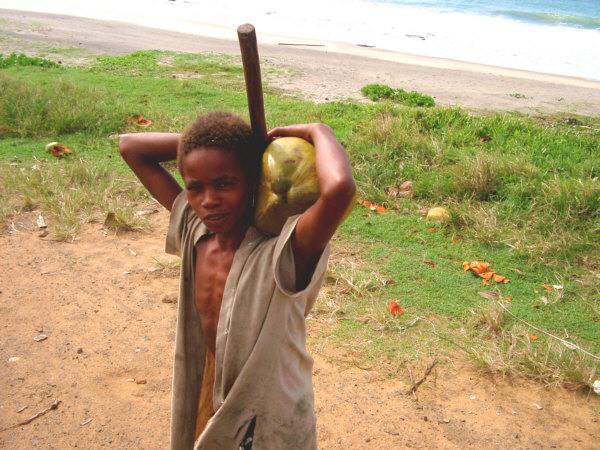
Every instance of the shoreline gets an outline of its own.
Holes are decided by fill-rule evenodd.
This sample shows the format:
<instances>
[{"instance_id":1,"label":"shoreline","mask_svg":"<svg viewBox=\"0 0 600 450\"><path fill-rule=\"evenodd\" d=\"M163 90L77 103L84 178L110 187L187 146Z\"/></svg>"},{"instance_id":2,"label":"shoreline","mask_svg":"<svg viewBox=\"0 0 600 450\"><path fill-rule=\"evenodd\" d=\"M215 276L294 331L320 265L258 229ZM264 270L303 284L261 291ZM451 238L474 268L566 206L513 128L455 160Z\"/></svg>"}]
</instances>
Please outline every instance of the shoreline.
<instances>
[{"instance_id":1,"label":"shoreline","mask_svg":"<svg viewBox=\"0 0 600 450\"><path fill-rule=\"evenodd\" d=\"M396 52L353 44L305 39L265 34L257 30L257 39L262 63L291 69L275 75L262 71L265 84L298 94L317 102L348 99L362 99L360 88L367 84L378 83L420 92L433 96L439 106L458 106L478 112L515 111L530 114L565 113L600 117L600 82L564 76L532 72ZM96 53L115 54L126 54L136 50L151 49L192 52L211 52L232 55L240 55L236 29L188 20L162 20L160 28L147 27L151 20L142 18L136 23L23 10L0 9L0 18L7 21L6 25L19 24L20 30L4 30L3 35L7 38L0 41L0 53L8 53L11 42L22 41L34 45L79 47Z\"/></svg>"}]
</instances>

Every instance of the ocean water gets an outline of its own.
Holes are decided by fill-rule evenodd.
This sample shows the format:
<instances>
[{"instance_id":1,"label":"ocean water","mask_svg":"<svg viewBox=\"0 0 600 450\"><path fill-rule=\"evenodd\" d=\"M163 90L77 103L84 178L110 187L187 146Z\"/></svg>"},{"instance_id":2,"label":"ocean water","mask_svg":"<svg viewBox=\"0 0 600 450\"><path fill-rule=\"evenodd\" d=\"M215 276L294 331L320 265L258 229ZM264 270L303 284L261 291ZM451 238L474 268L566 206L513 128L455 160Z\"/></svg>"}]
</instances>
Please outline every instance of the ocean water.
<instances>
[{"instance_id":1,"label":"ocean water","mask_svg":"<svg viewBox=\"0 0 600 450\"><path fill-rule=\"evenodd\" d=\"M401 52L581 78L600 81L600 0L294 0L105 0L92 2L83 0L0 0L0 8L10 8L134 22L192 33L202 33L201 22L234 28L222 36L236 39L235 29L242 23L254 24L259 38L261 33L285 36L286 41L298 38L347 42Z\"/></svg>"},{"instance_id":2,"label":"ocean water","mask_svg":"<svg viewBox=\"0 0 600 450\"><path fill-rule=\"evenodd\" d=\"M376 47L396 51L546 73L565 75L600 81L600 0L455 0L306 0L293 2L268 0L229 0L218 2L211 0L156 0L170 5L171 13L221 25L234 27L247 22L254 24L258 32L294 37L339 41Z\"/></svg>"}]
</instances>

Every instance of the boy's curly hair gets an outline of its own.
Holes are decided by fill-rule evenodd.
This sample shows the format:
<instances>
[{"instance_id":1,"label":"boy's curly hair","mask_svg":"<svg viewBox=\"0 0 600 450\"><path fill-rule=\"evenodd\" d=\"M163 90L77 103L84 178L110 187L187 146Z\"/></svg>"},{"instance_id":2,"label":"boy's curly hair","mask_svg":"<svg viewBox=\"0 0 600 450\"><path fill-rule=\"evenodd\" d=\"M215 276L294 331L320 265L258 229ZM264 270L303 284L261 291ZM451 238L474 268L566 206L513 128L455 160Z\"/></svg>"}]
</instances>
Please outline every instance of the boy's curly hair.
<instances>
[{"instance_id":1,"label":"boy's curly hair","mask_svg":"<svg viewBox=\"0 0 600 450\"><path fill-rule=\"evenodd\" d=\"M216 111L198 117L194 120L184 129L179 142L177 159L179 171L183 175L182 164L183 156L194 150L204 146L216 147L224 150L233 152L237 157L240 164L245 173L248 183L252 185L257 182L260 170L263 148L255 137L249 124L239 116L221 111Z\"/></svg>"}]
</instances>

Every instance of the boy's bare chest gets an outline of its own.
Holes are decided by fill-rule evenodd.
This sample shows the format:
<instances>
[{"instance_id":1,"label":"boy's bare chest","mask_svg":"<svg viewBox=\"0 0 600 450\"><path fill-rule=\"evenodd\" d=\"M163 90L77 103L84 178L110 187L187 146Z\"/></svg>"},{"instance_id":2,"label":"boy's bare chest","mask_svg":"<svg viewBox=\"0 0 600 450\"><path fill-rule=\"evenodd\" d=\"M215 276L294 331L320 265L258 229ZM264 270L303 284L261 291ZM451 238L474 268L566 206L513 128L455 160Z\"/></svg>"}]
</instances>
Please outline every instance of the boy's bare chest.
<instances>
[{"instance_id":1,"label":"boy's bare chest","mask_svg":"<svg viewBox=\"0 0 600 450\"><path fill-rule=\"evenodd\" d=\"M217 250L207 242L200 242L196 247L196 258L194 284L194 292L195 302L199 315L203 331L209 347L214 353L215 348L216 336L221 305L226 281L230 271L235 252L229 251Z\"/></svg>"}]
</instances>

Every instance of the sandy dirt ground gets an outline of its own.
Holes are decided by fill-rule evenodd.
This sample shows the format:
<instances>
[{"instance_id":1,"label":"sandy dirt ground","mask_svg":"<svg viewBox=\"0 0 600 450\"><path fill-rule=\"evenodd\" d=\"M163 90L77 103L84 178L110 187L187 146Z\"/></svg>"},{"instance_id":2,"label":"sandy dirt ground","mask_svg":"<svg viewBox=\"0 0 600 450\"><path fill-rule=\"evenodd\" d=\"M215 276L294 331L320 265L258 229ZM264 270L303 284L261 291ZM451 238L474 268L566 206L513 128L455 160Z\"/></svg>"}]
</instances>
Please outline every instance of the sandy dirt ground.
<instances>
[{"instance_id":1,"label":"sandy dirt ground","mask_svg":"<svg viewBox=\"0 0 600 450\"><path fill-rule=\"evenodd\" d=\"M0 254L4 263L0 280L0 448L167 448L169 439L170 395L178 274L169 267L174 260L163 252L168 213L162 210L151 216L153 233L106 233L99 224L87 224L72 243L55 242L51 234L42 238L35 224L36 210L15 218L15 229L0 236ZM405 394L411 385L404 367L394 379L374 368L358 366L323 339L309 348L315 358L314 377L319 446L326 449L359 448L597 448L600 441L600 397L549 389L524 381L497 380L481 373L460 354L448 355L447 361L436 366L417 392L417 398ZM320 101L357 97L359 88L372 81L434 94L439 104L456 104L476 110L510 110L598 114L598 83L494 70L469 69L459 63L454 67L402 63L356 55L270 45L261 46L261 54L301 73L266 81ZM0 18L24 24L16 29L6 26L0 48L77 46L96 52L120 54L151 47L184 51L209 51L238 54L238 43L95 20L0 10ZM430 361L415 361L412 369L415 379L421 378ZM309 335L318 336L321 331L317 322L308 320ZM56 402L58 406L28 423L22 424ZM532 97L524 100L508 96L517 91Z\"/></svg>"},{"instance_id":2,"label":"sandy dirt ground","mask_svg":"<svg viewBox=\"0 0 600 450\"><path fill-rule=\"evenodd\" d=\"M0 236L0 254L4 263L0 276L0 393L0 447L21 449L38 448L167 448L169 439L170 396L178 275L168 264L176 260L163 252L168 213L163 209L152 216L152 233L106 233L100 224L87 224L73 243L56 242L51 234L42 238L35 224L37 214L34 210L17 218L14 231ZM496 380L480 372L459 354L449 355L446 363L438 364L417 391L417 398L406 394L411 385L404 367L394 379L373 368L358 365L321 339L309 349L315 358L314 375L319 446L324 449L361 448L596 448L600 439L600 399L562 390L547 389L533 383ZM412 371L416 381L422 377L430 361L414 361ZM50 407L57 400L59 406L27 424L17 425ZM321 332L318 322L308 320L308 331L313 337Z\"/></svg>"}]
</instances>

